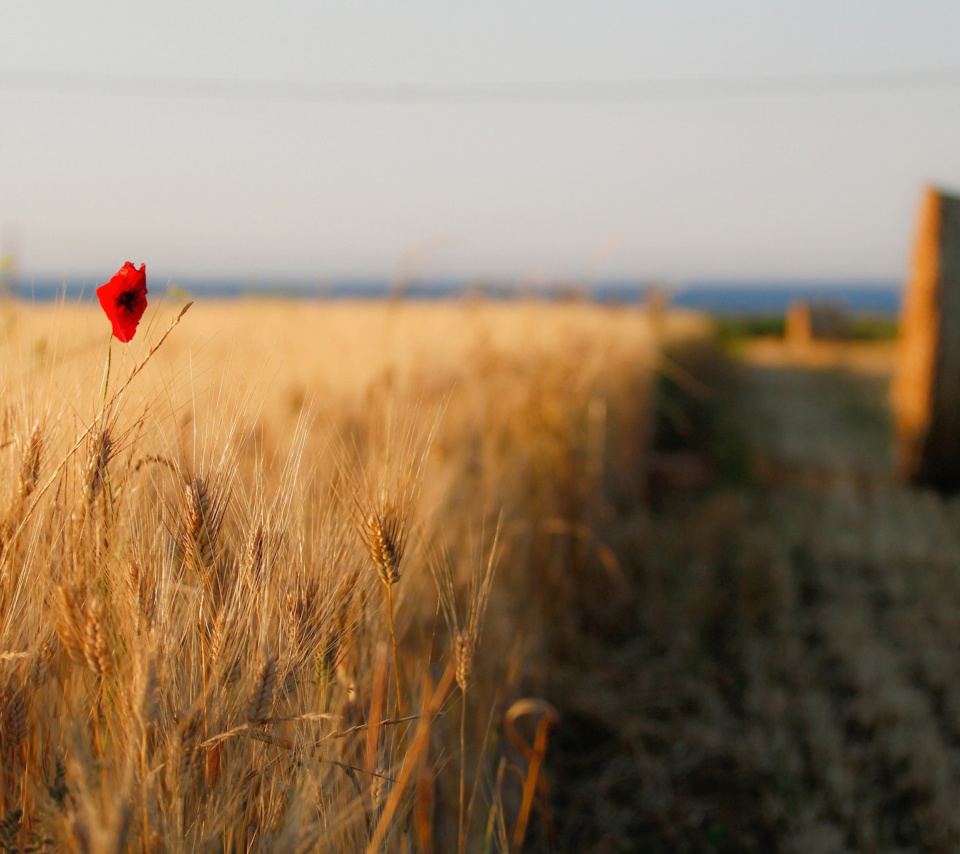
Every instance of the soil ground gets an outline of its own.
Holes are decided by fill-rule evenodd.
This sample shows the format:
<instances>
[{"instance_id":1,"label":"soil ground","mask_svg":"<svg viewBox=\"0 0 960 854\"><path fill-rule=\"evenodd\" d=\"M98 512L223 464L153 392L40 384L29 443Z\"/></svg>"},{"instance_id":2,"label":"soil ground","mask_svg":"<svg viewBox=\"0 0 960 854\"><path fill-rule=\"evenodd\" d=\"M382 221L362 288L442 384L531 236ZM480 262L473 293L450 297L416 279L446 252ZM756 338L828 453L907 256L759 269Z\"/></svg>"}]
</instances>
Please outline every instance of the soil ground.
<instances>
[{"instance_id":1,"label":"soil ground","mask_svg":"<svg viewBox=\"0 0 960 854\"><path fill-rule=\"evenodd\" d=\"M894 353L889 345L828 347L796 353L770 341L746 347L734 362L733 392L720 403L748 450L750 476L736 486L717 478L709 488L668 490L610 530L610 546L631 572L631 624L585 620L581 638L563 654L552 676L551 695L564 717L551 743L553 848L566 851L633 852L681 851L902 852L960 851L960 503L898 483L887 398Z\"/></svg>"}]
</instances>

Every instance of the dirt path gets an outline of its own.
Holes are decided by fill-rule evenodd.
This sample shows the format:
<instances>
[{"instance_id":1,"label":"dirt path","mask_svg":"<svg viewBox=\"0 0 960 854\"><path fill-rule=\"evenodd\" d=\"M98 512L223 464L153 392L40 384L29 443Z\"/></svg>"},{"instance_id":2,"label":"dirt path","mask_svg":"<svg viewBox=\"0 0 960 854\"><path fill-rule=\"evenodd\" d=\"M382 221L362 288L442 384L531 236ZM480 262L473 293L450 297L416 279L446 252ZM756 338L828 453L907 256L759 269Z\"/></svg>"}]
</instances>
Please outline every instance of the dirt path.
<instances>
[{"instance_id":1,"label":"dirt path","mask_svg":"<svg viewBox=\"0 0 960 854\"><path fill-rule=\"evenodd\" d=\"M859 358L839 350L805 358L790 355L790 351L778 344L760 344L746 350L739 366L741 390L737 406L742 424L755 454L774 468L822 473L826 477L852 476L889 479L894 473L894 455L887 405L891 352L884 348L870 358L861 348Z\"/></svg>"},{"instance_id":2,"label":"dirt path","mask_svg":"<svg viewBox=\"0 0 960 854\"><path fill-rule=\"evenodd\" d=\"M675 495L659 513L624 521L615 550L623 557L636 550L636 622L633 633L597 632L558 670L554 690L566 717L556 739L555 809L561 846L568 851L716 851L891 852L960 850L960 504L896 484L886 402L888 353L862 363L850 358L796 361L770 349L749 353L739 368L739 393L733 406L758 468L753 488L717 489L697 497Z\"/></svg>"}]
</instances>

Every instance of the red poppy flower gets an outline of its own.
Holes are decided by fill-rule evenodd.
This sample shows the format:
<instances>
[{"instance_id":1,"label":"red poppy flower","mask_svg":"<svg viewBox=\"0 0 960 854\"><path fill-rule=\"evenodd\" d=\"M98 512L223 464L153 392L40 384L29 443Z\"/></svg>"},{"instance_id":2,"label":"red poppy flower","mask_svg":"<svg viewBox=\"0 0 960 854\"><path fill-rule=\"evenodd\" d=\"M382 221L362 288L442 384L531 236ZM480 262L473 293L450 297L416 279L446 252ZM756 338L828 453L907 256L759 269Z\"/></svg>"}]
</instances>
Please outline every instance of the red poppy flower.
<instances>
[{"instance_id":1,"label":"red poppy flower","mask_svg":"<svg viewBox=\"0 0 960 854\"><path fill-rule=\"evenodd\" d=\"M113 328L113 334L119 341L126 343L132 340L147 305L147 294L145 264L141 264L138 271L129 260L110 280L96 291L99 301Z\"/></svg>"}]
</instances>

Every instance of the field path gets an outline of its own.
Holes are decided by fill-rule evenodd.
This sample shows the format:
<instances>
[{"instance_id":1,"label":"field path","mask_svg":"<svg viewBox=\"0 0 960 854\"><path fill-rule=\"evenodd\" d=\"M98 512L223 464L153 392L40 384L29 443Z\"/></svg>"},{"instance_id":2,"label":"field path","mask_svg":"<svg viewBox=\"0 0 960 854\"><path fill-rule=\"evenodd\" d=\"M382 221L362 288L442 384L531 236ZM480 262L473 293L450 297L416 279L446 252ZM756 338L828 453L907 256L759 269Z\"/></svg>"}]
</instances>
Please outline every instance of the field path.
<instances>
[{"instance_id":1,"label":"field path","mask_svg":"<svg viewBox=\"0 0 960 854\"><path fill-rule=\"evenodd\" d=\"M737 395L728 402L750 448L756 475L751 486L669 498L634 542L642 563L636 634L595 639L576 671L557 679L566 722L558 737L560 836L565 851L669 851L932 852L960 850L960 503L898 484L887 401L891 352L875 348L814 351L797 356L774 344L747 349L735 367Z\"/></svg>"},{"instance_id":2,"label":"field path","mask_svg":"<svg viewBox=\"0 0 960 854\"><path fill-rule=\"evenodd\" d=\"M777 342L760 342L746 349L739 365L741 392L736 405L755 454L777 467L819 472L830 478L851 475L872 478L888 478L893 474L894 452L886 403L892 354L888 349L839 350L831 347L795 355Z\"/></svg>"}]
</instances>

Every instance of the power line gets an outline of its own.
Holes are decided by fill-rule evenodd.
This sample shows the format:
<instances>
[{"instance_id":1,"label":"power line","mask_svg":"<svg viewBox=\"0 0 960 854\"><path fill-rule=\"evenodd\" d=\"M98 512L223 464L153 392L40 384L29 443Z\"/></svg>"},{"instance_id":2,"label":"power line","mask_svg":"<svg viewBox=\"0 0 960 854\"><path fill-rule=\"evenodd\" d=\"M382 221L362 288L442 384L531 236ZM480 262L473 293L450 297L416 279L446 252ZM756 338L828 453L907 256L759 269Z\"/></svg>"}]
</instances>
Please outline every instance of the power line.
<instances>
[{"instance_id":1,"label":"power line","mask_svg":"<svg viewBox=\"0 0 960 854\"><path fill-rule=\"evenodd\" d=\"M477 83L397 83L323 82L104 74L76 72L0 70L0 92L64 95L98 95L181 99L369 105L565 105L794 97L932 91L960 88L960 68L941 69L701 78L670 78L631 80Z\"/></svg>"}]
</instances>

